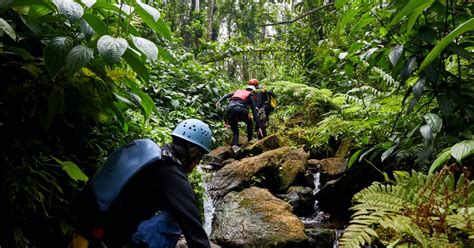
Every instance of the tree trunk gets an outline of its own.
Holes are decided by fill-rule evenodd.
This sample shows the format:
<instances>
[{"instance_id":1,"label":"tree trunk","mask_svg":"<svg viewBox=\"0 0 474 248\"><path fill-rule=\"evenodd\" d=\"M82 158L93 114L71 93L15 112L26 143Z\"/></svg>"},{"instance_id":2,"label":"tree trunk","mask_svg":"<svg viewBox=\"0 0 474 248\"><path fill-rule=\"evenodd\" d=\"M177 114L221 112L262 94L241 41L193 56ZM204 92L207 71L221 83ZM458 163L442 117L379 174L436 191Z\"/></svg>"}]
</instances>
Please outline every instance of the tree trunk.
<instances>
[{"instance_id":1,"label":"tree trunk","mask_svg":"<svg viewBox=\"0 0 474 248\"><path fill-rule=\"evenodd\" d=\"M208 40L212 40L213 36L213 23L214 9L215 1L213 0L209 0L208 5L208 20L207 18L208 35L207 33Z\"/></svg>"},{"instance_id":2,"label":"tree trunk","mask_svg":"<svg viewBox=\"0 0 474 248\"><path fill-rule=\"evenodd\" d=\"M195 0L195 2L194 6L196 7L193 9L199 12L200 8L200 0Z\"/></svg>"}]
</instances>

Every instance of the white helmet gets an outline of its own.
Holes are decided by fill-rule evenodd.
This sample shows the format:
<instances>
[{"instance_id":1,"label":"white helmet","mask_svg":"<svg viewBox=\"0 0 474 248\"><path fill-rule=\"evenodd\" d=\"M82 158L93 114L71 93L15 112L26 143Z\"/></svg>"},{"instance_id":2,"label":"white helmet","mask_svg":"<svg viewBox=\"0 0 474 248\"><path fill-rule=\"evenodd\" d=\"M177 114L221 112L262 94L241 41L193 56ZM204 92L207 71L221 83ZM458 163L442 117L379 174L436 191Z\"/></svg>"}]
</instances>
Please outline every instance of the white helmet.
<instances>
[{"instance_id":1,"label":"white helmet","mask_svg":"<svg viewBox=\"0 0 474 248\"><path fill-rule=\"evenodd\" d=\"M256 87L252 85L248 85L246 88L246 90L252 91L252 92L256 90Z\"/></svg>"}]
</instances>

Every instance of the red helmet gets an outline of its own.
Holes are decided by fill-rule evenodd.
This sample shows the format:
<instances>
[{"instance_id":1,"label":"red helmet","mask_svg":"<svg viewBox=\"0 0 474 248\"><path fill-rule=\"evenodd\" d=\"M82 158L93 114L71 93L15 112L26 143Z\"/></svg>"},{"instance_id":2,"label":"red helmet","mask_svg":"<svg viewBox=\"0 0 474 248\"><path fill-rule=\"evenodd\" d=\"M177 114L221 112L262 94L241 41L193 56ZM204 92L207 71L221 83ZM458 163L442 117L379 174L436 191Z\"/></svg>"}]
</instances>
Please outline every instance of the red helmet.
<instances>
[{"instance_id":1,"label":"red helmet","mask_svg":"<svg viewBox=\"0 0 474 248\"><path fill-rule=\"evenodd\" d=\"M248 85L252 85L256 87L260 86L259 85L259 81L256 79L251 79L248 81Z\"/></svg>"}]
</instances>

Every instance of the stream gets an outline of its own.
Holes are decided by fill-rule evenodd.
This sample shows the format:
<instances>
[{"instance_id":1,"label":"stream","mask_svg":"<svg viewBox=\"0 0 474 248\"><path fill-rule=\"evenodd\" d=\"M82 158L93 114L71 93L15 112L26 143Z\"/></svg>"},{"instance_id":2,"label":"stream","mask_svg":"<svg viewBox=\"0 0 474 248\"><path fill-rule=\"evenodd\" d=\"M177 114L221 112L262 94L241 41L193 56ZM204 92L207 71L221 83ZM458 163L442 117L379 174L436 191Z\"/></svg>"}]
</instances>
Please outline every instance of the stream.
<instances>
[{"instance_id":1,"label":"stream","mask_svg":"<svg viewBox=\"0 0 474 248\"><path fill-rule=\"evenodd\" d=\"M326 244L331 244L335 248L339 247L338 239L341 237L343 230L343 223L333 223L329 222L330 215L319 210L318 201L314 201L314 210L313 214L309 216L299 217L303 223L307 234L310 238L310 244L316 244L317 247L331 247ZM212 179L213 172L202 168L197 169L202 173L204 188L203 202L204 214L204 228L208 236L210 236L212 232L212 225L215 211L214 202L215 201L210 195L208 189ZM320 181L320 173L318 172L313 174L313 182L314 184L313 195L317 193L320 189L321 184ZM322 244L320 243L320 239L326 240L326 243ZM321 235L325 236L321 239ZM313 248L313 245L309 246Z\"/></svg>"}]
</instances>

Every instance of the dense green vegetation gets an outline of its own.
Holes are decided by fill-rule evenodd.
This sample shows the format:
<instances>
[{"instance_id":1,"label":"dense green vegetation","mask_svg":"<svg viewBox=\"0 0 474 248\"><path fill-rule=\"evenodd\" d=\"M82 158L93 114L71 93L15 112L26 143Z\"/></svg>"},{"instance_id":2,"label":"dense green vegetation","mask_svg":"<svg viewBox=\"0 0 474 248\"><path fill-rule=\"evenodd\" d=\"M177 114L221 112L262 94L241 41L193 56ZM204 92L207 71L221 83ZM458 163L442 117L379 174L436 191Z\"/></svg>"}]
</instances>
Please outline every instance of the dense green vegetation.
<instances>
[{"instance_id":1,"label":"dense green vegetation","mask_svg":"<svg viewBox=\"0 0 474 248\"><path fill-rule=\"evenodd\" d=\"M410 187L411 183L426 184L419 190L438 193L444 186L432 184L437 180L459 184L444 198L434 195L432 203L427 209L450 209L440 215L425 210L423 217L443 218L440 227L412 221L422 215L404 215L370 207L371 196L363 191L355 199L358 219L364 211L372 211L379 219L364 223L369 229L357 243L375 240L387 244L427 244L431 237L454 243L472 238L472 224L460 221L472 215L471 185L474 145L474 93L472 57L474 37L473 2L466 0L398 0L388 1L368 0L242 1L219 0L121 1L111 0L6 0L0 2L0 71L2 75L0 102L0 247L60 247L67 243L72 232L68 218L68 204L112 149L136 137L151 137L161 145L169 140L169 133L177 122L190 117L203 119L211 125L217 145L222 144L229 132L214 104L220 96L242 86L250 78L258 78L278 95L279 106L271 118L271 132L278 132L293 146L303 146L315 157L341 156L349 158L349 166L354 167L364 163L374 166L393 187ZM388 218L402 218L408 226L418 225L418 229L408 230L405 225L391 230L382 212ZM393 176L395 170L414 171L411 175ZM406 198L416 208L424 207L418 199ZM461 204L441 203L462 197ZM452 172L437 172L448 163ZM200 175L193 175L193 181L198 187ZM346 152L339 149L341 144L346 144ZM345 236L347 244L355 241ZM434 230L443 234L432 236ZM467 192L456 192L460 187Z\"/></svg>"}]
</instances>

